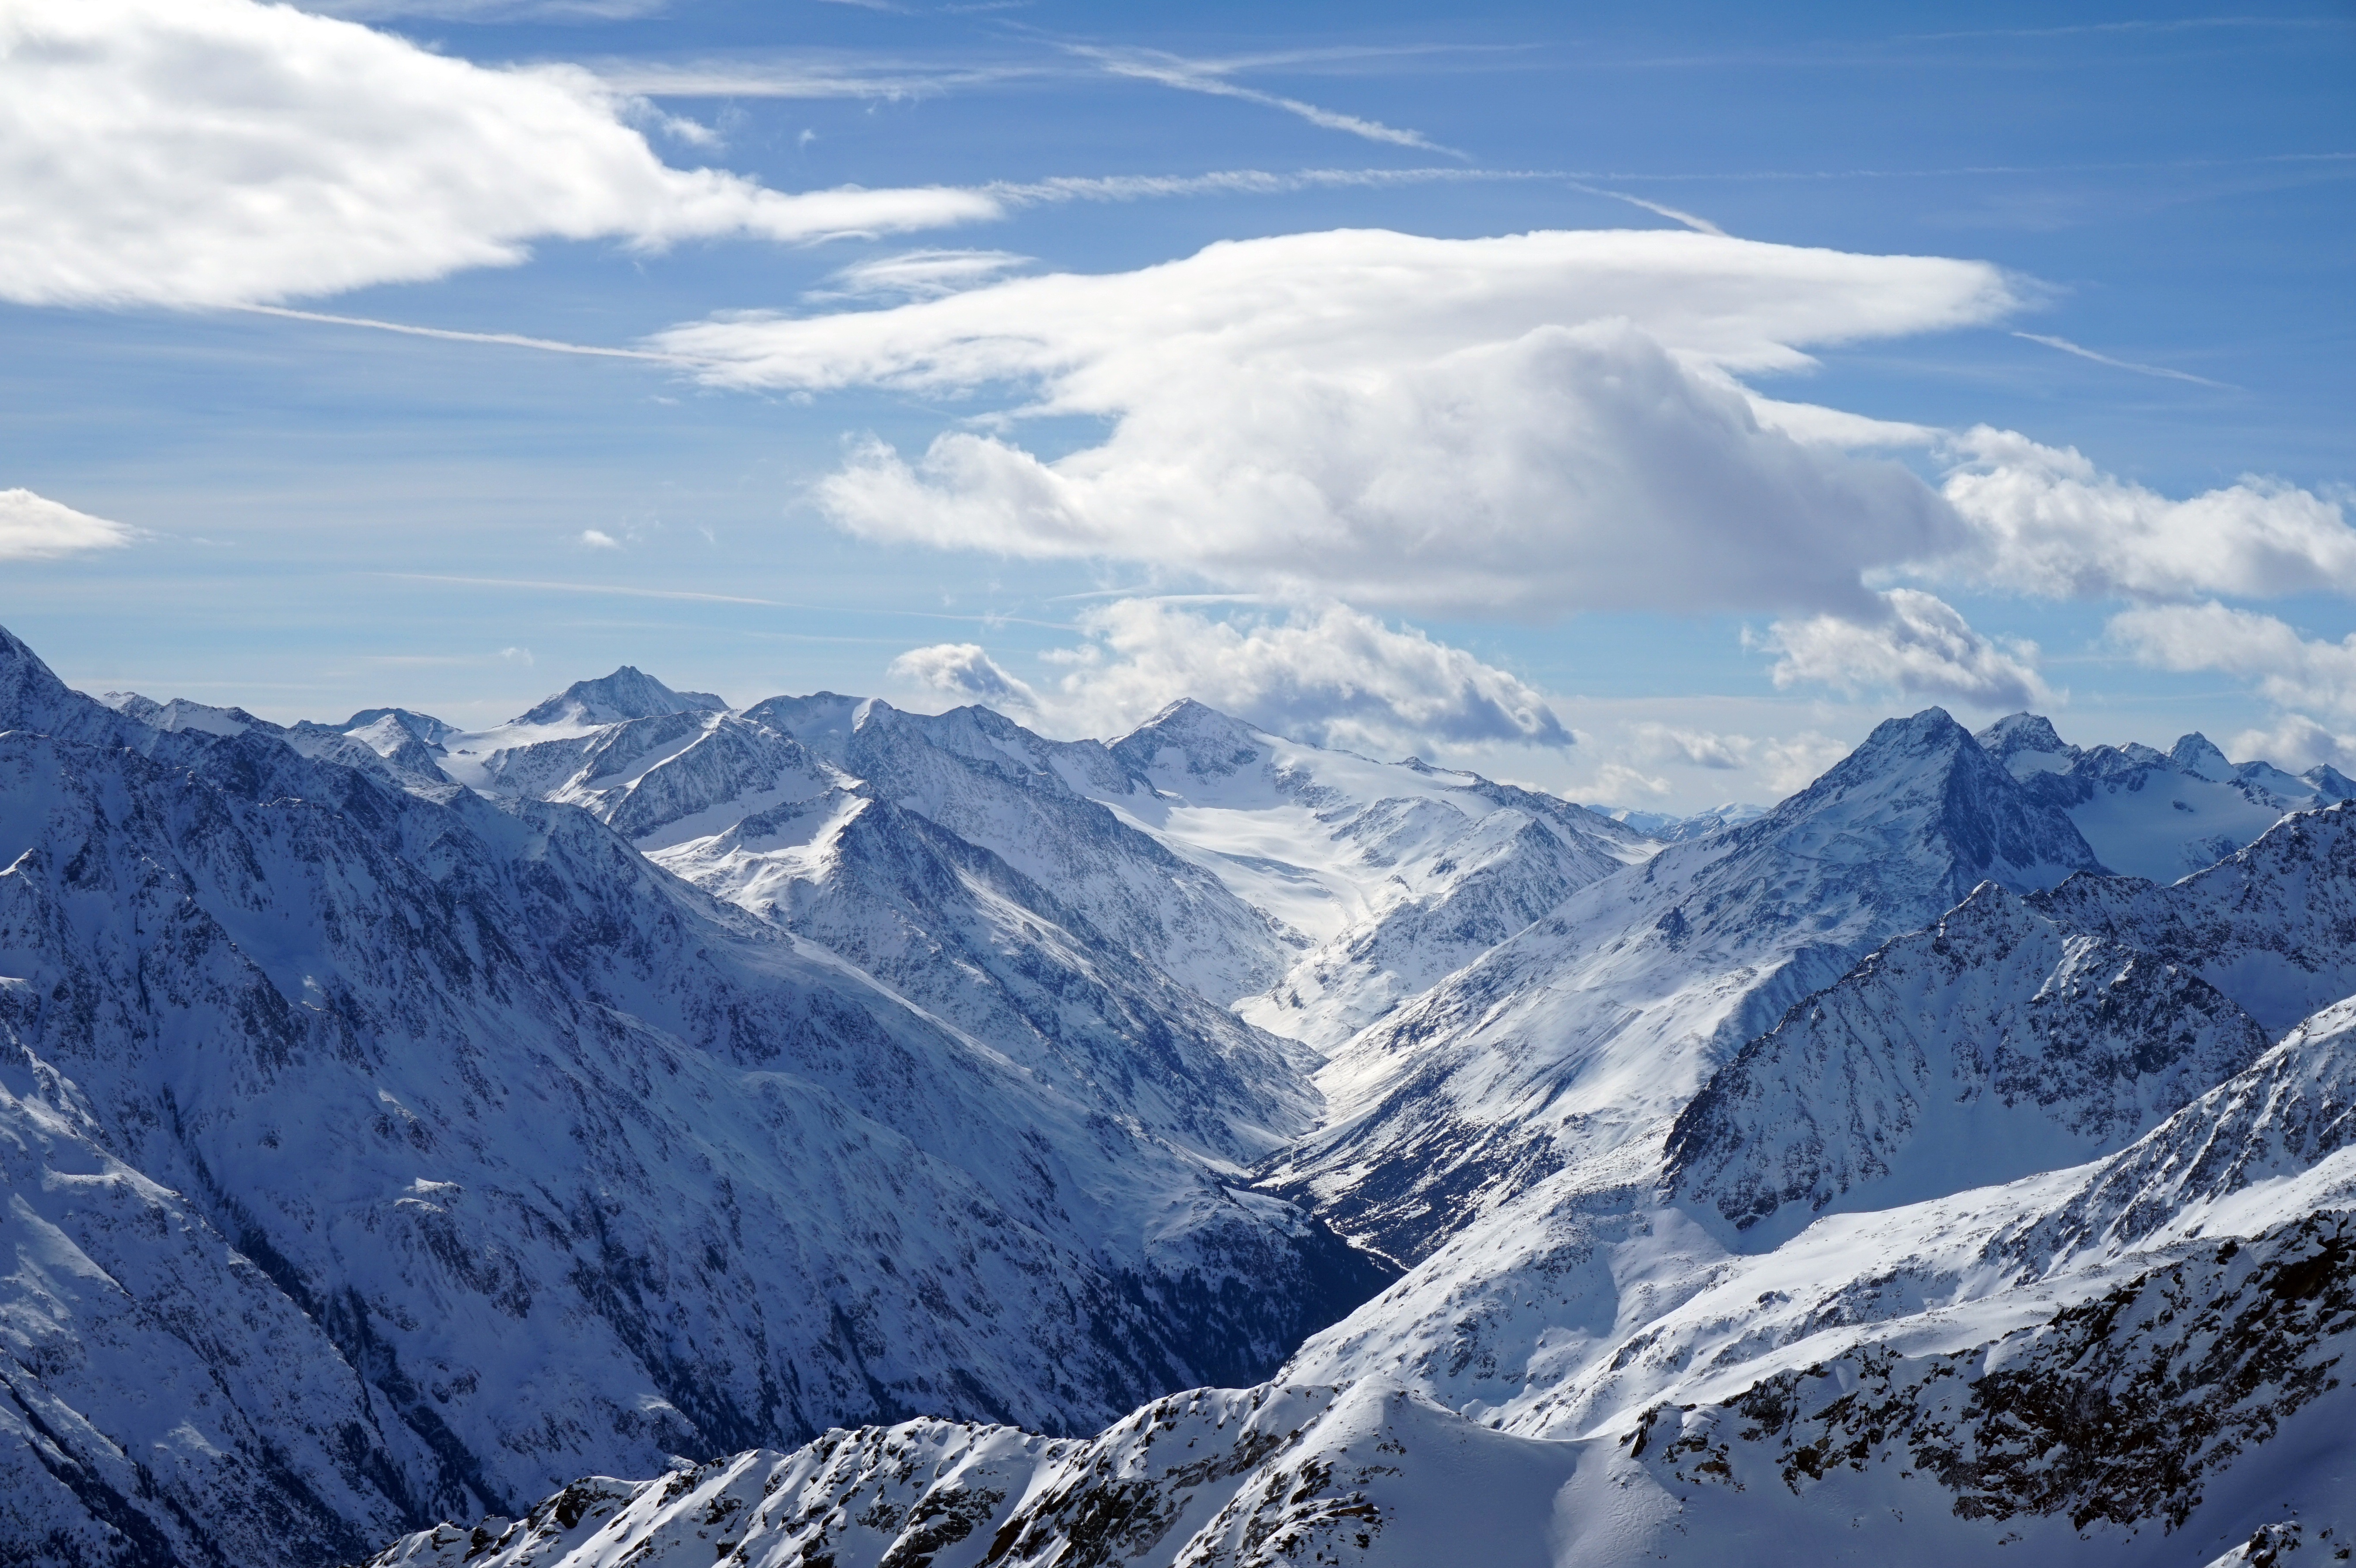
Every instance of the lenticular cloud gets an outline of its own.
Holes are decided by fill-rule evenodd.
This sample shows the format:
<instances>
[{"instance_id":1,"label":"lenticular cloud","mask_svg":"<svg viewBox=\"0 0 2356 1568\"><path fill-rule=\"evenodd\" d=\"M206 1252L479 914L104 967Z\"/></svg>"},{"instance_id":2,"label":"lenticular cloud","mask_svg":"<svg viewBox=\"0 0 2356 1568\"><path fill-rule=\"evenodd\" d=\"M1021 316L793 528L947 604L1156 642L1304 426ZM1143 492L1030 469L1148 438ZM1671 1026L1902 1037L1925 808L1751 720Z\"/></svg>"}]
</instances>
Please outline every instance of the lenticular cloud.
<instances>
[{"instance_id":1,"label":"lenticular cloud","mask_svg":"<svg viewBox=\"0 0 2356 1568\"><path fill-rule=\"evenodd\" d=\"M314 295L520 261L532 239L617 237L642 245L729 233L787 240L926 228L996 215L999 204L982 194L942 189L774 192L728 172L669 167L623 119L627 103L579 69L486 69L351 23L246 0L15 0L0 9L0 297L28 304L222 305Z\"/></svg>"},{"instance_id":2,"label":"lenticular cloud","mask_svg":"<svg viewBox=\"0 0 2356 1568\"><path fill-rule=\"evenodd\" d=\"M1050 461L1006 436L952 430L916 456L867 443L818 492L837 524L862 536L1031 557L1122 558L1255 590L1425 610L1502 609L1529 615L1652 603L1682 610L1754 607L1879 614L1858 572L1956 551L1968 541L1954 511L1898 464L1859 458L1762 421L1732 375L1805 367L1810 347L1987 321L2016 303L1996 268L1936 258L1858 256L1687 233L1589 231L1449 241L1387 232L1343 231L1215 245L1191 258L1127 274L1016 279L890 310L694 324L657 339L715 384L814 389L868 385L937 393L1006 389L1036 413L1088 414L1112 421L1103 443Z\"/></svg>"}]
</instances>

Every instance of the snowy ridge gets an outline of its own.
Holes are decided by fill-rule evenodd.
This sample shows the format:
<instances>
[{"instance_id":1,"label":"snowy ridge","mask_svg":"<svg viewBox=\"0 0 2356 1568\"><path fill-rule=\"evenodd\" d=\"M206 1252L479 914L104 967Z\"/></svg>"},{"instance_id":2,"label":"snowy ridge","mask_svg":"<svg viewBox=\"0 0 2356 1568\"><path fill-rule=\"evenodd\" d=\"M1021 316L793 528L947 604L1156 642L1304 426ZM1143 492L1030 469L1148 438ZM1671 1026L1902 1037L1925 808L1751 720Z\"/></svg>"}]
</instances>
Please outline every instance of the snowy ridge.
<instances>
[{"instance_id":1,"label":"snowy ridge","mask_svg":"<svg viewBox=\"0 0 2356 1568\"><path fill-rule=\"evenodd\" d=\"M206 704L78 698L10 638L0 650L0 1535L67 1563L1615 1563L1876 1557L2170 1563L2338 1547L2355 1457L2342 1391L2356 1200L2356 808L2317 809L2337 780L2230 763L2206 743L2079 751L2029 714L1970 737L1936 709L1888 723L1816 784L1753 820L1628 821L1470 774L1310 748L1184 702L1115 742L1050 741L982 708L927 716L825 693L734 709L625 668L474 735L400 709L285 728ZM2110 873L2103 833L2192 854L2226 808L2265 819L2217 863L2166 886Z\"/></svg>"},{"instance_id":2,"label":"snowy ridge","mask_svg":"<svg viewBox=\"0 0 2356 1568\"><path fill-rule=\"evenodd\" d=\"M1668 1141L1670 1186L1763 1241L1794 1232L1810 1217L1834 1208L1881 1208L2080 1163L2125 1145L2261 1054L2266 1034L2233 1003L2192 974L2100 937L2073 936L1991 882L1924 932L1897 938L1744 1048L1679 1114ZM1788 1205L1795 1213L1781 1225L1769 1223Z\"/></svg>"},{"instance_id":3,"label":"snowy ridge","mask_svg":"<svg viewBox=\"0 0 2356 1568\"><path fill-rule=\"evenodd\" d=\"M2326 765L2296 776L2262 760L2233 764L2214 744L2198 732L2183 735L2167 753L2141 745L2084 749L2065 743L2044 717L2021 712L1999 720L1978 735L1981 743L2040 798L2066 811L2107 867L2117 872L2168 881L2208 866L2259 837L2285 814L2356 798L2356 785Z\"/></svg>"}]
</instances>

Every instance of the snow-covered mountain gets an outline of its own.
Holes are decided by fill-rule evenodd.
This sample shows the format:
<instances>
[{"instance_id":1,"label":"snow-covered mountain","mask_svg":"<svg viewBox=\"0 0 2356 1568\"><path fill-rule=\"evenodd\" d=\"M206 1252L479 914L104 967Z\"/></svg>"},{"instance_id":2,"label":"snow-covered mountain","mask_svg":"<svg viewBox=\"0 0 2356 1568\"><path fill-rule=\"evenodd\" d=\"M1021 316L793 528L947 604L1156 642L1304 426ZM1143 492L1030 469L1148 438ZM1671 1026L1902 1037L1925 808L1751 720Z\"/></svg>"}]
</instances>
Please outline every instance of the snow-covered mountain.
<instances>
[{"instance_id":1,"label":"snow-covered mountain","mask_svg":"<svg viewBox=\"0 0 2356 1568\"><path fill-rule=\"evenodd\" d=\"M516 1507L582 1470L634 1468L924 1410L1083 1431L1168 1388L1260 1376L1301 1337L1379 1285L1382 1275L1283 1202L1247 1191L1220 1143L1257 1147L1304 1125L1316 1100L1288 1056L1229 1019L1225 1035L1162 1043L1186 1061L1199 1140L1173 1137L1141 1070L1120 1081L1011 1059L845 961L669 876L582 810L461 789L397 789L370 771L309 760L271 732L160 731L73 697L11 640L0 689L23 700L0 721L0 1017L12 1061L8 1113L25 1121L15 1270L0 1285L18 1464L51 1477L0 1500L0 1540L82 1541L81 1559L241 1563L348 1554L396 1522ZM154 1393L156 1366L181 1365L186 1407Z\"/></svg>"},{"instance_id":2,"label":"snow-covered mountain","mask_svg":"<svg viewBox=\"0 0 2356 1568\"><path fill-rule=\"evenodd\" d=\"M2040 798L2065 810L2109 869L2165 882L2207 867L2253 840L2286 814L2356 798L2356 785L2329 766L2317 766L2297 776L2261 760L2233 765L2215 745L2198 732L2180 737L2167 753L2137 744L2082 749L2063 742L2048 719L2021 712L1999 720L1978 735L1982 744Z\"/></svg>"},{"instance_id":3,"label":"snow-covered mountain","mask_svg":"<svg viewBox=\"0 0 2356 1568\"><path fill-rule=\"evenodd\" d=\"M1710 1072L1801 997L1831 982L1889 937L1928 923L1986 880L2019 891L2049 886L2097 862L2065 815L2036 802L1942 709L1881 724L1862 746L1808 788L1747 827L1675 845L1591 883L1342 1049L1319 1075L1333 1114L1275 1168L1280 1189L1316 1204L1342 1232L1402 1262L1416 1262L1474 1216L1494 1211L1555 1171L1619 1147L1689 1099Z\"/></svg>"},{"instance_id":4,"label":"snow-covered mountain","mask_svg":"<svg viewBox=\"0 0 2356 1568\"><path fill-rule=\"evenodd\" d=\"M2247 1013L2193 973L2110 938L2073 933L1990 882L1926 930L1897 938L1744 1047L1679 1114L1668 1141L1671 1186L1762 1242L1792 1234L1820 1212L1878 1209L2068 1166L2122 1146L2261 1054L2268 1036Z\"/></svg>"},{"instance_id":5,"label":"snow-covered mountain","mask_svg":"<svg viewBox=\"0 0 2356 1568\"><path fill-rule=\"evenodd\" d=\"M1117 741L1053 741L979 707L926 716L830 693L731 706L626 667L475 733L397 708L283 727L233 708L76 695L0 633L1 1547L37 1563L359 1562L499 1565L1783 1562L2262 1562L2341 1548L2356 1473L2341 1369L2356 1318L2356 822L2338 775L2229 764L2207 742L2078 751L2029 714L1971 736L1936 709L1885 724L1825 777L1772 809L1654 821L1449 771L1305 746L1184 701Z\"/></svg>"}]
</instances>

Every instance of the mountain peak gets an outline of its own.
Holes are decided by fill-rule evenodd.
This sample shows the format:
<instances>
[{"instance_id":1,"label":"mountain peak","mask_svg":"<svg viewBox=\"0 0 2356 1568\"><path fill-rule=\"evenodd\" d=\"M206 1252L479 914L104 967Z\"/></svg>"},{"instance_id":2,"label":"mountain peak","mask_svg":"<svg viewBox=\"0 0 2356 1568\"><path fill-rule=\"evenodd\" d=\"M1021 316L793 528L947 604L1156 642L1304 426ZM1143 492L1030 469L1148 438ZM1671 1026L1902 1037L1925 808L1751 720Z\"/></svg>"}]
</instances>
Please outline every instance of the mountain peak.
<instances>
[{"instance_id":1,"label":"mountain peak","mask_svg":"<svg viewBox=\"0 0 2356 1568\"><path fill-rule=\"evenodd\" d=\"M2180 736L2169 754L2169 760L2179 772L2216 782L2230 782L2235 777L2233 768L2223 753L2203 735L2196 731Z\"/></svg>"},{"instance_id":2,"label":"mountain peak","mask_svg":"<svg viewBox=\"0 0 2356 1568\"><path fill-rule=\"evenodd\" d=\"M2080 749L2062 741L2047 717L2024 711L2008 715L1976 734L1979 745L2018 777L2030 772L2061 771L2081 754Z\"/></svg>"},{"instance_id":3,"label":"mountain peak","mask_svg":"<svg viewBox=\"0 0 2356 1568\"><path fill-rule=\"evenodd\" d=\"M1150 772L1165 752L1175 751L1182 756L1186 773L1206 778L1225 776L1260 759L1264 734L1248 724L1188 697L1171 703L1152 718L1108 747L1127 765L1140 773Z\"/></svg>"},{"instance_id":4,"label":"mountain peak","mask_svg":"<svg viewBox=\"0 0 2356 1568\"><path fill-rule=\"evenodd\" d=\"M1834 843L1857 833L1897 846L1893 834L1911 839L1946 860L1950 901L1958 901L1984 879L2017 891L2051 886L2072 870L2099 869L2099 859L2066 814L2029 795L2013 774L1943 709L1933 707L1912 716L1885 720L1847 758L1758 822L1734 831L1749 838Z\"/></svg>"},{"instance_id":5,"label":"mountain peak","mask_svg":"<svg viewBox=\"0 0 2356 1568\"><path fill-rule=\"evenodd\" d=\"M0 626L0 730L23 728L47 731L54 728L76 695L63 684L28 645Z\"/></svg>"},{"instance_id":6,"label":"mountain peak","mask_svg":"<svg viewBox=\"0 0 2356 1568\"><path fill-rule=\"evenodd\" d=\"M514 720L516 724L544 725L572 722L605 724L682 712L724 710L729 705L715 694L674 690L632 666L624 665L607 677L573 683Z\"/></svg>"}]
</instances>

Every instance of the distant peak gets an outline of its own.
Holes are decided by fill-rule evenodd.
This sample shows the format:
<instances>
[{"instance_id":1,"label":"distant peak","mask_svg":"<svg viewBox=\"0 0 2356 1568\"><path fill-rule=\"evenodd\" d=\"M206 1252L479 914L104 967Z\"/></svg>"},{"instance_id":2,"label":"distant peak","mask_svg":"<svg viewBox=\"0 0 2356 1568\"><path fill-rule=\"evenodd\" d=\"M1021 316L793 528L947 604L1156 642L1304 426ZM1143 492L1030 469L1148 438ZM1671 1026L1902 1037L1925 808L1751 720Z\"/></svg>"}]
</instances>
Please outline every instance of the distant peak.
<instances>
[{"instance_id":1,"label":"distant peak","mask_svg":"<svg viewBox=\"0 0 2356 1568\"><path fill-rule=\"evenodd\" d=\"M1179 752L1188 771L1200 777L1224 776L1259 759L1266 736L1254 727L1188 697L1172 702L1152 718L1108 747L1127 765L1141 772L1152 769L1163 752Z\"/></svg>"},{"instance_id":2,"label":"distant peak","mask_svg":"<svg viewBox=\"0 0 2356 1568\"><path fill-rule=\"evenodd\" d=\"M545 725L571 722L612 723L682 712L724 710L728 706L722 698L709 693L675 691L632 666L624 665L605 677L576 682L549 698L514 720L518 724Z\"/></svg>"},{"instance_id":3,"label":"distant peak","mask_svg":"<svg viewBox=\"0 0 2356 1568\"><path fill-rule=\"evenodd\" d=\"M2234 776L2234 770L2221 750L2197 731L2180 737L2169 754L2169 761L2179 772L2216 782L2231 782Z\"/></svg>"},{"instance_id":4,"label":"distant peak","mask_svg":"<svg viewBox=\"0 0 2356 1568\"><path fill-rule=\"evenodd\" d=\"M1977 733L1975 738L1984 749L2002 761L2020 752L2070 756L2075 754L2078 749L2062 741L2048 718L2025 711L2006 716Z\"/></svg>"},{"instance_id":5,"label":"distant peak","mask_svg":"<svg viewBox=\"0 0 2356 1568\"><path fill-rule=\"evenodd\" d=\"M347 734L380 724L389 720L422 744L434 745L447 736L458 732L458 727L432 716L403 709L380 707L363 709L354 713L344 724L327 727Z\"/></svg>"}]
</instances>

